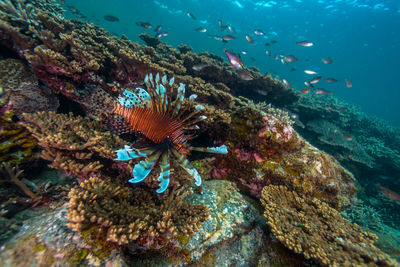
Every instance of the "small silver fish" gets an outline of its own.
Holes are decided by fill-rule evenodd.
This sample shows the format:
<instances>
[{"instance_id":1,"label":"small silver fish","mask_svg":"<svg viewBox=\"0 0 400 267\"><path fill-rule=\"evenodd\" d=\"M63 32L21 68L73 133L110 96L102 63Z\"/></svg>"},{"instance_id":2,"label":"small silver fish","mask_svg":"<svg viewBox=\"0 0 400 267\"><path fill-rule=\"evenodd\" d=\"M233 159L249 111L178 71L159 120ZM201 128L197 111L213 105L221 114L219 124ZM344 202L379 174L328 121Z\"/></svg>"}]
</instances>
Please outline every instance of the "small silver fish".
<instances>
[{"instance_id":1,"label":"small silver fish","mask_svg":"<svg viewBox=\"0 0 400 267\"><path fill-rule=\"evenodd\" d=\"M289 82L287 81L289 80L283 79L282 80L285 85L285 86L290 87L291 86Z\"/></svg>"},{"instance_id":2,"label":"small silver fish","mask_svg":"<svg viewBox=\"0 0 400 267\"><path fill-rule=\"evenodd\" d=\"M159 32L162 28L162 25L158 25L154 30L155 32Z\"/></svg>"},{"instance_id":3,"label":"small silver fish","mask_svg":"<svg viewBox=\"0 0 400 267\"><path fill-rule=\"evenodd\" d=\"M222 32L223 31L227 28L227 25L223 25L222 22L222 20L218 20L218 24Z\"/></svg>"},{"instance_id":4,"label":"small silver fish","mask_svg":"<svg viewBox=\"0 0 400 267\"><path fill-rule=\"evenodd\" d=\"M241 79L246 81L253 80L253 78L249 72L250 71L248 71L245 69L239 69L241 70L237 70L237 72L239 76Z\"/></svg>"},{"instance_id":5,"label":"small silver fish","mask_svg":"<svg viewBox=\"0 0 400 267\"><path fill-rule=\"evenodd\" d=\"M313 43L310 41L299 41L301 42L296 42L296 44L304 47L309 47L313 46Z\"/></svg>"},{"instance_id":6,"label":"small silver fish","mask_svg":"<svg viewBox=\"0 0 400 267\"><path fill-rule=\"evenodd\" d=\"M348 88L352 88L353 86L352 82L348 79L346 77L345 79L346 87Z\"/></svg>"},{"instance_id":7,"label":"small silver fish","mask_svg":"<svg viewBox=\"0 0 400 267\"><path fill-rule=\"evenodd\" d=\"M155 37L158 39L162 38L160 37L165 37L169 35L167 32L162 32L158 33Z\"/></svg>"},{"instance_id":8,"label":"small silver fish","mask_svg":"<svg viewBox=\"0 0 400 267\"><path fill-rule=\"evenodd\" d=\"M267 56L271 56L271 51L270 50L266 50L266 52L265 52Z\"/></svg>"},{"instance_id":9,"label":"small silver fish","mask_svg":"<svg viewBox=\"0 0 400 267\"><path fill-rule=\"evenodd\" d=\"M279 54L275 54L274 56L274 60L278 60L279 58Z\"/></svg>"},{"instance_id":10,"label":"small silver fish","mask_svg":"<svg viewBox=\"0 0 400 267\"><path fill-rule=\"evenodd\" d=\"M333 78L326 78L324 79L326 83L332 83L337 82L339 81Z\"/></svg>"},{"instance_id":11,"label":"small silver fish","mask_svg":"<svg viewBox=\"0 0 400 267\"><path fill-rule=\"evenodd\" d=\"M199 27L201 28L196 28L195 31L197 32L201 32L202 33L207 32L207 29L203 27Z\"/></svg>"},{"instance_id":12,"label":"small silver fish","mask_svg":"<svg viewBox=\"0 0 400 267\"><path fill-rule=\"evenodd\" d=\"M262 30L256 29L254 30L254 34L261 36L265 35L265 34Z\"/></svg>"},{"instance_id":13,"label":"small silver fish","mask_svg":"<svg viewBox=\"0 0 400 267\"><path fill-rule=\"evenodd\" d=\"M199 63L201 64L197 64L192 67L193 70L198 71L199 71L208 66L210 65L207 63Z\"/></svg>"},{"instance_id":14,"label":"small silver fish","mask_svg":"<svg viewBox=\"0 0 400 267\"><path fill-rule=\"evenodd\" d=\"M146 29L148 29L152 28L152 25L151 24L146 22L142 22L138 21L137 23L136 21L136 25L140 26Z\"/></svg>"},{"instance_id":15,"label":"small silver fish","mask_svg":"<svg viewBox=\"0 0 400 267\"><path fill-rule=\"evenodd\" d=\"M313 75L318 74L318 73L312 70L304 70L305 73L311 75Z\"/></svg>"},{"instance_id":16,"label":"small silver fish","mask_svg":"<svg viewBox=\"0 0 400 267\"><path fill-rule=\"evenodd\" d=\"M209 36L218 41L223 41L223 38L221 36L215 35L209 35Z\"/></svg>"},{"instance_id":17,"label":"small silver fish","mask_svg":"<svg viewBox=\"0 0 400 267\"><path fill-rule=\"evenodd\" d=\"M332 95L333 93L333 92L326 90L322 88L317 88L313 90L314 93L320 95L326 95L324 94Z\"/></svg>"},{"instance_id":18,"label":"small silver fish","mask_svg":"<svg viewBox=\"0 0 400 267\"><path fill-rule=\"evenodd\" d=\"M295 56L291 55L287 56L284 57L284 58L286 62L290 63L291 62L298 61L298 60Z\"/></svg>"},{"instance_id":19,"label":"small silver fish","mask_svg":"<svg viewBox=\"0 0 400 267\"><path fill-rule=\"evenodd\" d=\"M343 131L342 130L343 137L348 141L353 141L353 136L350 134Z\"/></svg>"},{"instance_id":20,"label":"small silver fish","mask_svg":"<svg viewBox=\"0 0 400 267\"><path fill-rule=\"evenodd\" d=\"M196 17L190 12L186 12L186 15L190 18L194 20L196 20Z\"/></svg>"},{"instance_id":21,"label":"small silver fish","mask_svg":"<svg viewBox=\"0 0 400 267\"><path fill-rule=\"evenodd\" d=\"M227 27L232 33L236 33L236 32L232 26L230 25L227 26Z\"/></svg>"},{"instance_id":22,"label":"small silver fish","mask_svg":"<svg viewBox=\"0 0 400 267\"><path fill-rule=\"evenodd\" d=\"M308 82L310 82L310 84L315 84L319 82L321 80L322 76L317 76L319 77L316 77L312 79Z\"/></svg>"},{"instance_id":23,"label":"small silver fish","mask_svg":"<svg viewBox=\"0 0 400 267\"><path fill-rule=\"evenodd\" d=\"M325 64L332 64L333 62L334 61L330 58L321 58L322 63Z\"/></svg>"},{"instance_id":24,"label":"small silver fish","mask_svg":"<svg viewBox=\"0 0 400 267\"><path fill-rule=\"evenodd\" d=\"M237 38L231 35L224 35L222 38L223 41L226 42L236 39Z\"/></svg>"},{"instance_id":25,"label":"small silver fish","mask_svg":"<svg viewBox=\"0 0 400 267\"><path fill-rule=\"evenodd\" d=\"M248 42L254 45L255 45L255 44L251 36L247 35L245 37Z\"/></svg>"}]
</instances>

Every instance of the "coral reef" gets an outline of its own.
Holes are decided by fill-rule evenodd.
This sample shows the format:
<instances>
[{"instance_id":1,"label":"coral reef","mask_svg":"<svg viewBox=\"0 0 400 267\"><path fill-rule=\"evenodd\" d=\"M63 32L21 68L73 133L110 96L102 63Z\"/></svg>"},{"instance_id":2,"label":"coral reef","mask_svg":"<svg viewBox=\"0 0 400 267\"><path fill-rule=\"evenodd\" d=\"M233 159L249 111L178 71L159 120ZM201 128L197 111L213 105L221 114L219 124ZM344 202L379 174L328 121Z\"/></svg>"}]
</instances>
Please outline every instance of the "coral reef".
<instances>
[{"instance_id":1,"label":"coral reef","mask_svg":"<svg viewBox=\"0 0 400 267\"><path fill-rule=\"evenodd\" d=\"M23 171L24 170L21 170L17 167L11 167L9 163L5 162L0 165L0 178L1 176L0 184L5 183L9 183L13 184L19 188L24 194L32 198L37 198L36 194L31 191L24 183L20 181L20 176L22 175Z\"/></svg>"},{"instance_id":2,"label":"coral reef","mask_svg":"<svg viewBox=\"0 0 400 267\"><path fill-rule=\"evenodd\" d=\"M91 231L84 231L84 234L70 230L67 226L68 206L64 205L25 221L24 226L21 230L0 252L0 266L34 266L44 262L59 266L146 266L184 266L188 265L211 266L254 266L258 263L262 266L272 263L287 266L300 266L305 259L288 252L278 241L272 241L268 234L264 232L265 222L254 204L250 202L237 191L233 183L228 181L205 181L203 193L196 193L187 197L197 205L205 205L210 209L209 219L193 237L181 236L177 237L180 247L175 247L175 254L159 253L163 250L151 251L146 254L133 254L126 256L126 246L111 245L107 242L98 239L94 241L89 239ZM234 189L228 192L225 188ZM225 209L232 211L227 213Z\"/></svg>"},{"instance_id":3,"label":"coral reef","mask_svg":"<svg viewBox=\"0 0 400 267\"><path fill-rule=\"evenodd\" d=\"M73 189L70 193L69 211L68 218L69 222L68 227L76 231L84 232L95 226L96 231L105 234L107 241L122 245L130 244L132 247L136 246L148 249L159 249L173 242L180 236L191 236L200 229L202 223L208 219L208 209L202 205L192 205L182 199L189 194L191 190L183 192L184 187L169 192L165 199L159 199L153 194L139 188L132 190L117 184L108 179L102 180L96 177L92 177L81 183L79 188Z\"/></svg>"},{"instance_id":4,"label":"coral reef","mask_svg":"<svg viewBox=\"0 0 400 267\"><path fill-rule=\"evenodd\" d=\"M320 143L316 144L318 147L330 152L331 154L336 155L337 159L342 162L350 162L353 164L357 164L362 167L365 167L370 169L374 167L375 163L373 157L369 156L372 155L365 151L364 146L360 145L354 138L348 136L344 131L334 124L329 122L325 120L312 120L307 122L306 126L309 131L312 131L318 135L317 139Z\"/></svg>"},{"instance_id":5,"label":"coral reef","mask_svg":"<svg viewBox=\"0 0 400 267\"><path fill-rule=\"evenodd\" d=\"M377 118L372 118L361 112L359 108L342 102L333 97L318 97L302 96L299 101L289 106L290 110L300 115L300 121L308 127L296 127L300 134L319 148L335 156L342 164L356 175L363 181L370 179L372 173L377 175L395 176L400 170L400 130L392 127ZM400 188L400 184L396 185Z\"/></svg>"},{"instance_id":6,"label":"coral reef","mask_svg":"<svg viewBox=\"0 0 400 267\"><path fill-rule=\"evenodd\" d=\"M39 86L38 80L26 65L21 60L13 59L0 60L0 87L2 87L9 96L9 103L8 101L9 109L16 115L20 115L24 112L29 113L41 111L55 111L58 106L58 100L50 91L47 87Z\"/></svg>"},{"instance_id":7,"label":"coral reef","mask_svg":"<svg viewBox=\"0 0 400 267\"><path fill-rule=\"evenodd\" d=\"M14 165L24 163L28 161L36 158L34 151L36 147L37 143L36 141L25 128L20 125L15 121L14 114L10 109L10 107L8 104L8 94L0 95L0 162L7 162Z\"/></svg>"},{"instance_id":8,"label":"coral reef","mask_svg":"<svg viewBox=\"0 0 400 267\"><path fill-rule=\"evenodd\" d=\"M261 201L265 209L264 215L267 219L267 222L275 236L287 247L294 251L303 255L308 259L313 258L317 260L320 264L327 266L341 266L364 265L375 264L381 266L390 266L395 265L395 261L372 244L376 241L376 235L367 232L363 232L358 225L352 224L340 216L340 213L326 204L314 198L309 198L300 196L295 192L288 191L287 187L270 185L263 189Z\"/></svg>"},{"instance_id":9,"label":"coral reef","mask_svg":"<svg viewBox=\"0 0 400 267\"><path fill-rule=\"evenodd\" d=\"M32 114L23 113L23 122L21 122L32 134L38 141L39 146L42 148L42 158L51 162L50 166L56 169L64 170L68 176L72 175L77 176L80 180L88 178L93 175L102 175L106 176L113 175L118 176L119 174L112 173L113 169L109 168L112 164L115 157L115 150L127 143L111 133L106 128L101 122L92 120L88 118L76 117L71 113L68 115L51 112L41 112Z\"/></svg>"},{"instance_id":10,"label":"coral reef","mask_svg":"<svg viewBox=\"0 0 400 267\"><path fill-rule=\"evenodd\" d=\"M213 178L241 181L243 185L242 189L246 189L251 194L256 197L260 197L261 191L264 186L271 184L279 185L283 184L300 193L316 197L325 201L335 208L343 208L349 205L356 191L354 178L351 173L342 168L332 157L310 145L299 136L289 124L282 123L274 117L258 110L248 107L240 109L232 115L232 130L228 132L227 143L233 153L217 161L216 167L212 172Z\"/></svg>"}]
</instances>

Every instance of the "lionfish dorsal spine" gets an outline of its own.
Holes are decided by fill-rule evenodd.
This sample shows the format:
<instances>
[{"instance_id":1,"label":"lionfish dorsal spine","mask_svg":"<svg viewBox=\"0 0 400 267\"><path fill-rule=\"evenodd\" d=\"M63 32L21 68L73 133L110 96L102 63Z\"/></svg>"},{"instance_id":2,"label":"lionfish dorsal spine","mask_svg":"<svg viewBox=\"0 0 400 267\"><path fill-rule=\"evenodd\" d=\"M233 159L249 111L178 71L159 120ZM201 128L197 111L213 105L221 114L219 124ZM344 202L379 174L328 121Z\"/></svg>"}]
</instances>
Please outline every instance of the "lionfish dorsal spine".
<instances>
[{"instance_id":1,"label":"lionfish dorsal spine","mask_svg":"<svg viewBox=\"0 0 400 267\"><path fill-rule=\"evenodd\" d=\"M175 99L173 110L172 108L172 113L173 117L177 117L177 116L179 113L182 102L184 98L185 88L185 84L180 83L180 86L178 87L176 101Z\"/></svg>"}]
</instances>

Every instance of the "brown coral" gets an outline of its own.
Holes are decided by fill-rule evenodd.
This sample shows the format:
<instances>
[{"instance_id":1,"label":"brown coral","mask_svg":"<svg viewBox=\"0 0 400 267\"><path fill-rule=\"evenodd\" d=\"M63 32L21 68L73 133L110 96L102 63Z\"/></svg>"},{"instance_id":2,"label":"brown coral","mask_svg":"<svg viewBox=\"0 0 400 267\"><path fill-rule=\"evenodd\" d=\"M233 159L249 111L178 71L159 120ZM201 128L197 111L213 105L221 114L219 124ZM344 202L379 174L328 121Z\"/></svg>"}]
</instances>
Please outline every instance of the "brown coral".
<instances>
[{"instance_id":1,"label":"brown coral","mask_svg":"<svg viewBox=\"0 0 400 267\"><path fill-rule=\"evenodd\" d=\"M7 106L8 100L7 95L3 95L0 99L0 162L7 162L11 164L18 164L26 162L35 158L34 150L36 147L37 143L36 141L25 128L20 125L13 120L14 112L9 111Z\"/></svg>"},{"instance_id":2,"label":"brown coral","mask_svg":"<svg viewBox=\"0 0 400 267\"><path fill-rule=\"evenodd\" d=\"M79 188L73 189L70 193L69 211L68 218L69 222L68 227L76 231L83 232L93 227L98 227L97 231L106 235L106 240L120 245L135 244L147 249L155 249L163 247L179 236L190 236L200 229L202 223L208 219L208 209L202 205L193 205L182 199L192 191L182 192L183 187L178 191L173 191L164 199L160 199L160 195L151 194L140 188L132 189L119 185L115 182L108 179L102 180L96 177L92 177L81 183Z\"/></svg>"},{"instance_id":3,"label":"brown coral","mask_svg":"<svg viewBox=\"0 0 400 267\"><path fill-rule=\"evenodd\" d=\"M227 134L227 141L233 153L219 160L218 167L212 173L215 178L222 178L237 181L241 181L245 189L255 197L259 197L263 187L270 184L279 185L284 185L301 193L326 201L333 207L341 209L347 206L356 192L354 177L329 155L315 148L306 142L290 125L283 122L270 115L267 115L255 106L250 106L236 110L232 115L232 122L229 126L231 131L221 131Z\"/></svg>"},{"instance_id":4,"label":"brown coral","mask_svg":"<svg viewBox=\"0 0 400 267\"><path fill-rule=\"evenodd\" d=\"M265 209L264 215L267 219L267 223L276 237L287 247L297 253L303 254L307 259L314 258L322 265L337 266L363 266L375 264L382 266L390 266L396 263L387 255L374 246L376 239L376 235L363 231L358 225L350 223L342 217L338 211L330 207L325 203L315 198L305 198L300 196L295 192L290 192L285 186L276 186L270 185L263 188L261 201Z\"/></svg>"},{"instance_id":5,"label":"brown coral","mask_svg":"<svg viewBox=\"0 0 400 267\"><path fill-rule=\"evenodd\" d=\"M21 60L13 59L0 60L0 87L2 87L9 96L9 102L8 104L15 115L19 115L25 112L29 113L31 112L56 110L58 106L58 101L48 88L39 85L38 80L32 72Z\"/></svg>"},{"instance_id":6,"label":"brown coral","mask_svg":"<svg viewBox=\"0 0 400 267\"><path fill-rule=\"evenodd\" d=\"M42 149L42 158L51 161L51 167L64 170L69 175L74 175L82 179L88 178L92 175L105 171L104 164L112 164L112 161L115 157L115 150L124 146L127 142L122 141L119 137L108 132L104 125L100 122L78 116L74 117L72 113L68 114L70 115L40 112L33 114L24 114L22 123L32 134L38 141Z\"/></svg>"}]
</instances>

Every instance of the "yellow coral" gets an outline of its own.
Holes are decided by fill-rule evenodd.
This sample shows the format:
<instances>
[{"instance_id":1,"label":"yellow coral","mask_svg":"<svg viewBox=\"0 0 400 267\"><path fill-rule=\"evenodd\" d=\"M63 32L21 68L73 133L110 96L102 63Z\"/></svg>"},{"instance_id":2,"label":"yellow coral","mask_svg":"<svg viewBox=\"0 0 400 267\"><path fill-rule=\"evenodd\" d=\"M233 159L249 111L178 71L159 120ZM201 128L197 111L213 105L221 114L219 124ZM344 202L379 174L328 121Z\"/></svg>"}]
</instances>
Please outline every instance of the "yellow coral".
<instances>
[{"instance_id":1,"label":"yellow coral","mask_svg":"<svg viewBox=\"0 0 400 267\"><path fill-rule=\"evenodd\" d=\"M164 246L175 238L184 235L190 236L200 229L201 225L208 217L208 209L202 205L193 205L187 202L183 201L184 197L192 191L190 190L182 193L183 186L179 191L172 191L166 199L160 201L157 196L141 189L137 188L133 190L128 187L122 186L108 179L102 180L96 177L93 177L81 183L79 188L72 189L69 194L70 200L69 202L68 227L76 231L82 232L95 226L99 227L97 232L106 234L107 241L122 245L138 240L140 245L148 248L151 247L156 248L160 246Z\"/></svg>"},{"instance_id":2,"label":"yellow coral","mask_svg":"<svg viewBox=\"0 0 400 267\"><path fill-rule=\"evenodd\" d=\"M325 203L315 198L306 198L299 195L295 192L289 191L286 187L270 185L263 188L261 201L265 209L264 215L267 219L267 223L276 237L288 248L298 253L304 255L306 259L315 258L320 264L328 266L363 266L377 264L384 266L390 266L395 264L394 260L374 246L376 239L376 235L363 231L358 225L350 223L342 217L338 211L330 207Z\"/></svg>"}]
</instances>

